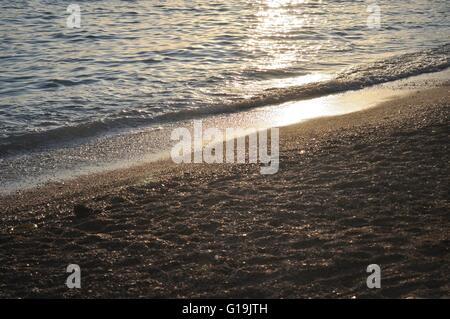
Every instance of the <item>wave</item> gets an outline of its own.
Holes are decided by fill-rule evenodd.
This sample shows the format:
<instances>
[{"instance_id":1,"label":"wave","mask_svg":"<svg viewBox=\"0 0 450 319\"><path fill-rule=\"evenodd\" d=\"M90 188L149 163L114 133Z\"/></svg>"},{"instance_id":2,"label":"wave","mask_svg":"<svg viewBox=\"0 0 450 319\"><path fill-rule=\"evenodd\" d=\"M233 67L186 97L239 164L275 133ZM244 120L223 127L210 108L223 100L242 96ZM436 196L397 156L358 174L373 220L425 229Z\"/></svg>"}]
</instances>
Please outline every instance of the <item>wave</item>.
<instances>
[{"instance_id":1,"label":"wave","mask_svg":"<svg viewBox=\"0 0 450 319\"><path fill-rule=\"evenodd\" d=\"M267 89L263 94L239 103L234 106L243 109L287 102L295 100L308 99L351 90L355 90L374 85L402 79L421 74L442 71L450 66L450 43L439 47L418 52L404 54L371 63L358 65L347 69L336 75L336 77L328 81L312 83L300 86L293 86L286 88L279 88Z\"/></svg>"},{"instance_id":2,"label":"wave","mask_svg":"<svg viewBox=\"0 0 450 319\"><path fill-rule=\"evenodd\" d=\"M0 153L4 156L15 154L22 151L29 151L36 148L62 143L78 141L104 133L123 129L141 127L152 124L185 120L216 114L238 112L253 108L278 104L291 101L309 99L351 90L355 90L374 85L402 79L409 77L426 73L438 72L450 67L450 43L435 48L412 53L401 54L371 63L361 64L344 70L336 75L333 79L321 82L310 83L306 85L267 89L263 93L251 98L227 104L213 104L208 107L184 110L158 115L153 117L129 116L85 123L79 125L62 127L46 131L0 138Z\"/></svg>"}]
</instances>

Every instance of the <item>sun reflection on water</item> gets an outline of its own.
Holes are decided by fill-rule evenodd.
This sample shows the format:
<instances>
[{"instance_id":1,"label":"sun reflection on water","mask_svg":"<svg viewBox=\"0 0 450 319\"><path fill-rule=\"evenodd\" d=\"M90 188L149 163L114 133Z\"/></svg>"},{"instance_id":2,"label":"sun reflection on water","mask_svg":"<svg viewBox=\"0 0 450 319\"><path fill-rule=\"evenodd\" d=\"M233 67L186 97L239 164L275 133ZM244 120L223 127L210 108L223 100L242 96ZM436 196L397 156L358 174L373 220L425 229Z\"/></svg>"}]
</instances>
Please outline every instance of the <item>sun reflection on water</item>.
<instances>
[{"instance_id":1,"label":"sun reflection on water","mask_svg":"<svg viewBox=\"0 0 450 319\"><path fill-rule=\"evenodd\" d=\"M253 82L255 86L266 88L305 84L308 80L315 81L323 78L323 74L316 76L315 72L305 72L305 66L314 59L318 59L318 53L322 44L311 33L313 28L317 21L318 14L308 14L314 11L306 11L305 6L309 2L302 0L266 0L258 3L258 9L256 14L257 22L254 27L254 32L249 33L249 38L244 49L260 57L249 62L245 67L260 73L262 78L260 83ZM270 75L270 82L265 79L264 74ZM294 41L285 41L291 39Z\"/></svg>"},{"instance_id":2,"label":"sun reflection on water","mask_svg":"<svg viewBox=\"0 0 450 319\"><path fill-rule=\"evenodd\" d=\"M408 90L399 91L394 88L384 88L366 89L359 91L352 91L344 93L317 98L309 100L290 102L285 103L276 107L270 107L265 110L264 117L271 122L273 126L284 126L315 118L340 115L360 111L371 107L384 101L407 94Z\"/></svg>"}]
</instances>

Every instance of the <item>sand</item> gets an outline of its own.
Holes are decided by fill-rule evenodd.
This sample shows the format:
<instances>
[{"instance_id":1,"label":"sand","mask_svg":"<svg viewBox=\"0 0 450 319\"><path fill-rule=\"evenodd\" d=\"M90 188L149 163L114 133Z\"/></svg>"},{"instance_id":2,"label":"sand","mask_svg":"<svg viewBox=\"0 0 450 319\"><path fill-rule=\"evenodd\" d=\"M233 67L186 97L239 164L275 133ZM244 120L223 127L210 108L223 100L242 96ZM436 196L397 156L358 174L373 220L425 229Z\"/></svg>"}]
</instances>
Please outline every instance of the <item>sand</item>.
<instances>
[{"instance_id":1,"label":"sand","mask_svg":"<svg viewBox=\"0 0 450 319\"><path fill-rule=\"evenodd\" d=\"M112 297L175 297L362 298L450 297L450 269L449 136L450 85L418 92L410 96L385 103L369 110L331 118L323 118L283 128L281 134L279 174L260 176L258 165L207 165L197 164L177 166L167 160L130 169L86 176L63 183L58 183L0 198L2 210L0 229L0 297L81 298ZM68 264L80 264L82 276L82 289L68 289L65 284ZM366 268L370 263L381 266L381 289L368 289ZM84 205L74 211L75 205Z\"/></svg>"}]
</instances>

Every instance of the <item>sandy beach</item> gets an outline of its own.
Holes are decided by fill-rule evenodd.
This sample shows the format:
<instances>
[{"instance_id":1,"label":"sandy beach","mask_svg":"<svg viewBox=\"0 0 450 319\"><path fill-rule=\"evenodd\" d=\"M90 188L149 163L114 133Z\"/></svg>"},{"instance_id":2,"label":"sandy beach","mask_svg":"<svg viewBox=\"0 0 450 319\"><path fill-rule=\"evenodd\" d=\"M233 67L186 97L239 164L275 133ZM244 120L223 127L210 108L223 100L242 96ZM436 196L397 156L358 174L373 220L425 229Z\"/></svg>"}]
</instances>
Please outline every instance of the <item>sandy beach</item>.
<instances>
[{"instance_id":1,"label":"sandy beach","mask_svg":"<svg viewBox=\"0 0 450 319\"><path fill-rule=\"evenodd\" d=\"M450 269L449 137L450 83L441 87L417 92L407 97L387 102L368 110L336 117L322 118L282 128L280 140L280 169L276 175L260 175L258 165L209 165L197 164L177 166L170 161L162 161L124 170L85 176L63 183L56 183L0 198L2 210L0 228L0 297L79 298L114 297L151 297L322 298L363 298L450 297L449 273ZM68 289L65 285L67 264L79 264L82 272L82 289ZM382 271L382 289L368 289L366 285L368 264L379 264Z\"/></svg>"}]
</instances>

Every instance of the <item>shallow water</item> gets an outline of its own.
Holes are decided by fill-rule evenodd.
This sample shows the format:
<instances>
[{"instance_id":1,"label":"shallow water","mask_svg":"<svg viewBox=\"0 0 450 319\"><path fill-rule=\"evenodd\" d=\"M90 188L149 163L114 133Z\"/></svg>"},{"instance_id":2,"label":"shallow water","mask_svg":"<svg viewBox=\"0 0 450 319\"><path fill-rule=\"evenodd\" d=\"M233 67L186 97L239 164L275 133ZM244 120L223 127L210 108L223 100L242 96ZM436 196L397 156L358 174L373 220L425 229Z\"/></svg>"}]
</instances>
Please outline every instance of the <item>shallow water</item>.
<instances>
[{"instance_id":1,"label":"shallow water","mask_svg":"<svg viewBox=\"0 0 450 319\"><path fill-rule=\"evenodd\" d=\"M182 127L186 128L192 132L194 117L188 117L183 120L166 123L162 125L134 129L118 134L100 136L69 145L19 154L5 158L0 158L0 195L40 185L50 181L62 181L91 173L95 173L124 168L155 161L170 158L169 152L175 143L170 137L173 130ZM213 114L202 118L203 129L214 127L223 130L227 128L249 128L264 129L296 123L319 117L340 115L359 111L373 107L384 101L400 97L418 90L439 86L450 78L450 69L440 72L416 76L405 79L385 83L359 90L354 90L315 98L289 102L246 110L238 112Z\"/></svg>"},{"instance_id":2,"label":"shallow water","mask_svg":"<svg viewBox=\"0 0 450 319\"><path fill-rule=\"evenodd\" d=\"M449 47L441 48L449 38L450 19L448 15L450 4L448 0L416 1L375 1L381 10L381 29L370 29L367 25L368 3L364 1L235 0L221 1L196 0L192 1L99 1L81 2L81 28L68 29L66 22L69 14L66 10L70 2L36 1L3 1L0 16L0 70L0 148L4 157L18 150L27 151L34 143L50 143L55 139L72 140L118 129L133 127L171 120L171 114L192 109L204 109L217 104L233 107L236 103L249 98L265 95L282 96L282 102L298 97L299 93L276 91L284 88L332 78L341 73L345 74L339 91L344 90L347 79L358 87L372 82L366 75L380 69L388 71L378 76L378 82L404 76L442 68L449 65ZM388 57L406 52L420 52L399 68L398 61L385 62ZM364 65L349 73L346 69L357 64ZM260 101L259 106L272 103L273 99ZM380 61L375 67L369 62Z\"/></svg>"}]
</instances>

